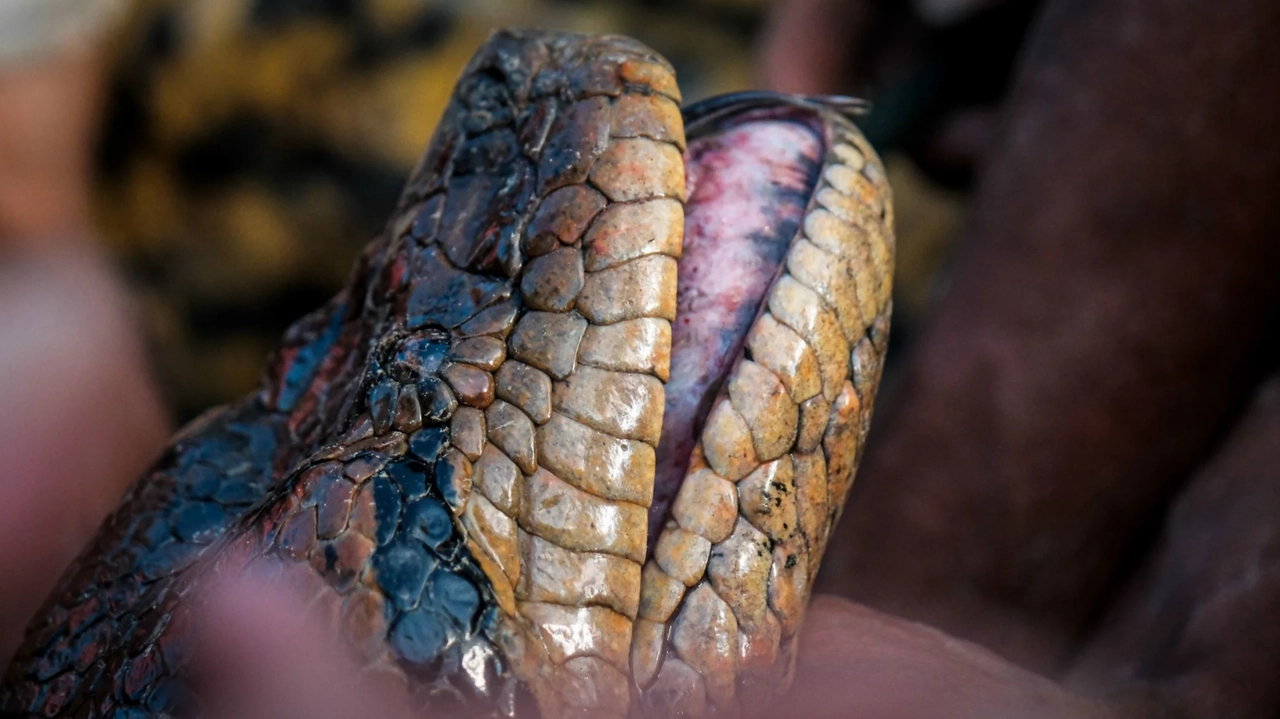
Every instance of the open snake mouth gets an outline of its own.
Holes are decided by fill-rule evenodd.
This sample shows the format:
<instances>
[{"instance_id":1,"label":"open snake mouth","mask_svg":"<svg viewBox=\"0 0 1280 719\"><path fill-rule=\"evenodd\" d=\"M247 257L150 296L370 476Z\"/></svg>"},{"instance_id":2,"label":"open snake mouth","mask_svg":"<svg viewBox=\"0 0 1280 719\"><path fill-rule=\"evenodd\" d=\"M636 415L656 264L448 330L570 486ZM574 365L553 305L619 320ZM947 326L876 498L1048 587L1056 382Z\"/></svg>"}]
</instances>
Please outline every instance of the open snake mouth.
<instances>
[{"instance_id":1,"label":"open snake mouth","mask_svg":"<svg viewBox=\"0 0 1280 719\"><path fill-rule=\"evenodd\" d=\"M682 484L708 412L733 364L742 356L748 330L756 319L766 292L770 289L796 236L818 178L824 152L822 135L800 113L788 113L784 105L783 111L744 113L690 139L685 159L688 193L683 250L678 269L677 317L672 326L671 371L666 387L666 401L649 526L650 544L656 542L670 506Z\"/></svg>"},{"instance_id":2,"label":"open snake mouth","mask_svg":"<svg viewBox=\"0 0 1280 719\"><path fill-rule=\"evenodd\" d=\"M689 137L685 160L688 193L666 402L649 523L650 552L642 580L640 617L633 628L630 667L644 706L655 712L700 712L707 704L738 709L785 684L800 618L827 536L836 519L863 440L871 397L865 384L881 359L873 344L881 341L888 310L873 251L885 269L889 247L873 245L884 238L829 226L854 205L844 198L877 173L865 150L833 137L831 111L822 101L745 92L716 98L684 110Z\"/></svg>"},{"instance_id":3,"label":"open snake mouth","mask_svg":"<svg viewBox=\"0 0 1280 719\"><path fill-rule=\"evenodd\" d=\"M494 635L513 671L533 689L545 715L570 710L699 714L708 707L739 708L786 685L811 582L860 457L887 338L892 252L888 191L878 160L846 116L849 100L754 93L723 96L678 110L678 91L660 58L626 53L584 61L591 71L623 78L612 95L597 90L520 110L508 65L498 73L482 52L460 84L456 124L479 128L435 139L432 152L447 151L445 192L409 193L410 236L426 238L431 262L405 261L404 313L429 325L460 321L461 347L488 340L491 376L443 359L448 332L427 341L439 348L423 368L422 351L410 349L405 377L438 373L461 402L451 418L451 448L436 460L436 488L459 519L468 547L505 618ZM534 185L510 149L512 135L479 121L492 117L495 77L504 83L518 140L544 133ZM390 399L404 394L379 381L370 393L372 424L391 427ZM425 656L420 629L400 635L401 655ZM521 235L505 223L522 213L530 218ZM384 591L398 575L384 570L377 576ZM423 331L394 343L399 356ZM450 263L481 275L453 273Z\"/></svg>"},{"instance_id":4,"label":"open snake mouth","mask_svg":"<svg viewBox=\"0 0 1280 719\"><path fill-rule=\"evenodd\" d=\"M670 715L742 710L786 688L811 583L861 456L887 339L893 254L892 215L883 169L839 100L747 93L714 98L683 110L670 66L648 48L623 38L504 30L495 34L470 63L395 216L359 261L344 292L290 329L260 391L189 426L127 497L33 625L0 693L0 713L41 714L55 695L59 707L130 702L161 712L185 661L179 639L201 584L234 567L264 560L281 576L309 587L371 671L408 683L425 705L460 698L510 716L520 687L530 688L543 714ZM102 605L122 618L81 626ZM71 690L45 691L51 677L72 677Z\"/></svg>"}]
</instances>

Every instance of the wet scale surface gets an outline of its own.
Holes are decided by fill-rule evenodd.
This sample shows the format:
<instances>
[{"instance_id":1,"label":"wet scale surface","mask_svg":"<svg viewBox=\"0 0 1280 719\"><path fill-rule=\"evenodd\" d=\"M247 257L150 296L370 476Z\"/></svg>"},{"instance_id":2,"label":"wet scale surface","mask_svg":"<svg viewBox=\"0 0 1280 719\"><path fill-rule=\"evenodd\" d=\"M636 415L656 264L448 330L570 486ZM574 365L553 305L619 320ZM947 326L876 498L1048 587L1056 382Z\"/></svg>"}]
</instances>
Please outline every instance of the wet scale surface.
<instances>
[{"instance_id":1,"label":"wet scale surface","mask_svg":"<svg viewBox=\"0 0 1280 719\"><path fill-rule=\"evenodd\" d=\"M503 30L475 55L388 228L365 251L342 294L290 328L258 392L192 423L130 492L35 620L0 689L0 712L8 716L125 716L200 711L182 680L203 589L223 575L252 567L304 591L352 647L370 678L406 684L423 711L467 705L472 712L615 715L735 711L786 686L809 586L861 455L887 338L893 251L891 204L880 163L847 118L819 102L776 96L728 97L682 111L671 67L651 50L624 38Z\"/></svg>"},{"instance_id":2,"label":"wet scale surface","mask_svg":"<svg viewBox=\"0 0 1280 719\"><path fill-rule=\"evenodd\" d=\"M691 142L687 154L689 197L686 207L685 241L679 269L677 320L672 327L672 361L650 524L652 542L683 479L700 427L730 363L736 360L750 325L798 229L821 167L822 139L804 122L760 119Z\"/></svg>"}]
</instances>

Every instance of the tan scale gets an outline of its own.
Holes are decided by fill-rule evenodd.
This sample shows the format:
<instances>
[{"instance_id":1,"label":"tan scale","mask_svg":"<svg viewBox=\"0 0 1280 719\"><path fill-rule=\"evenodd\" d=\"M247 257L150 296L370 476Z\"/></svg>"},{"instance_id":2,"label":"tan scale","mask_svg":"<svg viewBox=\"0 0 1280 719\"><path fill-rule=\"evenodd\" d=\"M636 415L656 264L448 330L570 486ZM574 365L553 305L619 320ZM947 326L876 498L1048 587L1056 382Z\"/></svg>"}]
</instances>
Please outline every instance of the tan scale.
<instances>
[{"instance_id":1,"label":"tan scale","mask_svg":"<svg viewBox=\"0 0 1280 719\"><path fill-rule=\"evenodd\" d=\"M626 716L639 710L697 716L740 709L786 686L812 581L861 457L887 340L893 254L892 208L883 168L858 131L833 110L820 113L828 152L796 239L702 428L686 475L658 537L650 539L647 530L676 313L677 262L683 241L686 136L670 67L639 47L635 47L577 71L580 96L543 126L540 143L588 146L567 165L537 179L542 199L523 227L520 297L491 306L461 326L432 397L407 390L396 397L392 432L374 440L372 419L364 418L343 438L345 465L323 464L308 478L280 532L282 551L314 566L332 588L355 586L373 546L372 499L362 485L388 458L403 455L428 403L457 405L451 421L446 494L506 616L498 642L547 715ZM365 590L340 600L321 582L312 603L348 626L353 645L370 647L380 628ZM386 656L370 656L371 673L385 670ZM388 682L404 676L387 669Z\"/></svg>"},{"instance_id":2,"label":"tan scale","mask_svg":"<svg viewBox=\"0 0 1280 719\"><path fill-rule=\"evenodd\" d=\"M785 688L794 661L796 640L817 566L860 462L882 362L889 317L893 242L891 200L878 159L846 119L827 116L829 140L825 165L806 214L801 235L788 251L783 275L776 281L746 340L751 359L738 360L710 412L671 514L683 521L667 523L657 540L656 565L642 574L640 615L647 618L645 632L636 634L632 646L633 670L644 708L654 713L677 711L689 716L742 709L741 701L757 701ZM690 509L711 505L713 479L736 485L738 518L731 536L704 536L724 532L709 508L693 516ZM658 647L656 637L666 634L668 644Z\"/></svg>"},{"instance_id":3,"label":"tan scale","mask_svg":"<svg viewBox=\"0 0 1280 719\"><path fill-rule=\"evenodd\" d=\"M661 59L622 52L617 60L582 69L581 90L587 94L551 123L545 143L556 143L558 133L584 133L571 144L593 146L556 175L527 226L522 244L528 256L520 287L527 312L494 308L464 324L463 333L478 337L456 348L449 359L495 373L493 398L482 414L484 439L472 467L473 500L463 512L463 525L490 560L485 572L513 591L514 611L504 637L508 654L548 715L584 710L596 715L625 715L632 700L630 657L632 624L644 604L640 587L646 547L647 509L652 493L655 447L661 425L675 305L676 264L683 234L684 134L673 73ZM477 451L475 442L459 447L471 455ZM465 435L476 422L458 426Z\"/></svg>"}]
</instances>

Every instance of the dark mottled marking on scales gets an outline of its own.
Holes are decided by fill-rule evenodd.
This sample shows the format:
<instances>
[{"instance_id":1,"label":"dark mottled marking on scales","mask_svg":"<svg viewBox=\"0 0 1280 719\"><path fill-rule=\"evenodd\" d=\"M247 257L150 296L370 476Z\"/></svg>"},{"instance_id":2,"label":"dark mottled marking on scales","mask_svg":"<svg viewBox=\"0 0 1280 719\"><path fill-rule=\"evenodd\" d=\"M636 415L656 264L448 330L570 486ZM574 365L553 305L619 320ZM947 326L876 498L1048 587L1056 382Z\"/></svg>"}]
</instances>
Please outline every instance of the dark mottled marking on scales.
<instances>
[{"instance_id":1,"label":"dark mottled marking on scales","mask_svg":"<svg viewBox=\"0 0 1280 719\"><path fill-rule=\"evenodd\" d=\"M687 109L689 142L671 66L650 50L627 38L502 30L473 57L390 222L359 259L345 290L288 330L256 393L192 422L123 500L41 610L0 687L0 715L55 717L200 713L182 678L203 591L219 577L248 568L307 593L310 610L330 618L364 668L406 682L419 710L512 716L538 710L545 715L730 712L786 686L810 583L862 452L887 337L893 255L892 211L882 166L846 116L850 102L752 93L719 98Z\"/></svg>"}]
</instances>

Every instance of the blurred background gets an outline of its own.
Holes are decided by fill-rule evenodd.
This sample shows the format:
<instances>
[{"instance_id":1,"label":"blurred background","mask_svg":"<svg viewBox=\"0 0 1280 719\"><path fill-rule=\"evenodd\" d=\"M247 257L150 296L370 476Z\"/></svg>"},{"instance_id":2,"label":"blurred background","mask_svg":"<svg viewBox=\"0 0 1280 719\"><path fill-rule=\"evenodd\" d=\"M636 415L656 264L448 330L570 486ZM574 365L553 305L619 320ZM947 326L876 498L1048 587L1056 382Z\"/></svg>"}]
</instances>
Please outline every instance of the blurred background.
<instances>
[{"instance_id":1,"label":"blurred background","mask_svg":"<svg viewBox=\"0 0 1280 719\"><path fill-rule=\"evenodd\" d=\"M139 302L146 343L172 416L179 421L252 389L270 349L288 323L320 304L340 286L358 250L389 216L402 183L425 146L462 66L495 25L526 25L629 34L651 45L674 63L686 100L752 87L859 94L875 101L875 110L860 123L887 160L898 207L899 270L895 344L909 342L964 219L969 189L993 130L1014 62L1037 1L939 0L846 3L865 15L845 47L832 48L840 87L821 87L825 79L787 67L789 60L760 50L770 33L788 32L766 0L134 0L106 32L105 50L94 59L101 82L101 105L94 110L91 224Z\"/></svg>"}]
</instances>

